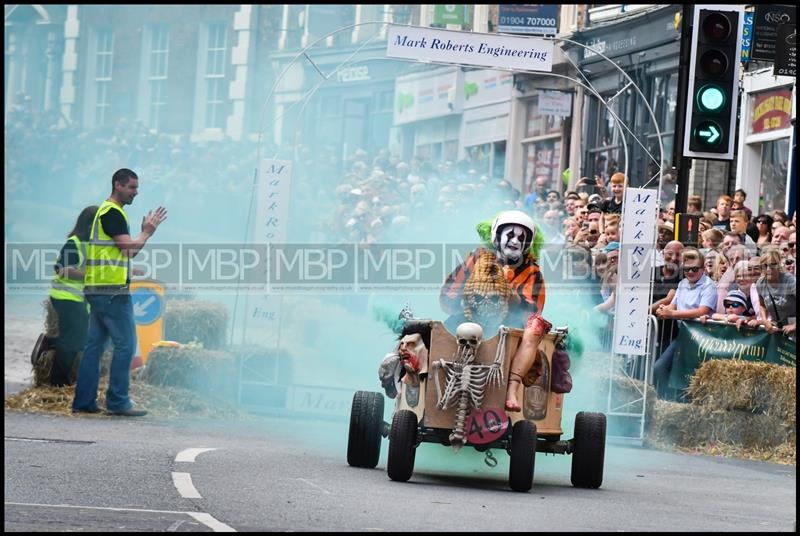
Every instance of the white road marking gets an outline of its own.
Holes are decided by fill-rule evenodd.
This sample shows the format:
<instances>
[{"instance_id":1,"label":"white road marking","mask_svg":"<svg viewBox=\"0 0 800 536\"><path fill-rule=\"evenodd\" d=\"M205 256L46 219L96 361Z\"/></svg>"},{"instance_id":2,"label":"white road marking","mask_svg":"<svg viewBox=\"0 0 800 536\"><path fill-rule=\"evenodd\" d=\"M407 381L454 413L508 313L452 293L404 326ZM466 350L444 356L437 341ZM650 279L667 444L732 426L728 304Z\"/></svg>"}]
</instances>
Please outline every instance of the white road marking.
<instances>
[{"instance_id":1,"label":"white road marking","mask_svg":"<svg viewBox=\"0 0 800 536\"><path fill-rule=\"evenodd\" d=\"M319 486L314 483L303 478L296 479L304 482L322 491L327 494L331 493L327 490Z\"/></svg>"},{"instance_id":2,"label":"white road marking","mask_svg":"<svg viewBox=\"0 0 800 536\"><path fill-rule=\"evenodd\" d=\"M174 514L183 514L188 515L207 526L216 532L237 532L233 528L213 518L210 514L198 512L144 509L84 506L74 505L59 505L49 504L27 503L5 502L5 506L24 506L81 509L100 510L117 511L140 512Z\"/></svg>"},{"instance_id":3,"label":"white road marking","mask_svg":"<svg viewBox=\"0 0 800 536\"><path fill-rule=\"evenodd\" d=\"M201 499L202 497L193 485L190 474L183 472L172 472L173 483L182 497L187 498L197 498Z\"/></svg>"},{"instance_id":4,"label":"white road marking","mask_svg":"<svg viewBox=\"0 0 800 536\"><path fill-rule=\"evenodd\" d=\"M200 522L211 528L214 532L237 532L235 529L213 518L210 514L198 512L185 512L189 515L193 517Z\"/></svg>"},{"instance_id":5,"label":"white road marking","mask_svg":"<svg viewBox=\"0 0 800 536\"><path fill-rule=\"evenodd\" d=\"M196 456L205 452L209 451L218 450L215 448L190 448L179 452L175 459L175 462L195 462Z\"/></svg>"},{"instance_id":6,"label":"white road marking","mask_svg":"<svg viewBox=\"0 0 800 536\"><path fill-rule=\"evenodd\" d=\"M179 520L174 523L168 528L167 527L167 532L176 532L179 527L185 523L185 521L183 520Z\"/></svg>"}]
</instances>

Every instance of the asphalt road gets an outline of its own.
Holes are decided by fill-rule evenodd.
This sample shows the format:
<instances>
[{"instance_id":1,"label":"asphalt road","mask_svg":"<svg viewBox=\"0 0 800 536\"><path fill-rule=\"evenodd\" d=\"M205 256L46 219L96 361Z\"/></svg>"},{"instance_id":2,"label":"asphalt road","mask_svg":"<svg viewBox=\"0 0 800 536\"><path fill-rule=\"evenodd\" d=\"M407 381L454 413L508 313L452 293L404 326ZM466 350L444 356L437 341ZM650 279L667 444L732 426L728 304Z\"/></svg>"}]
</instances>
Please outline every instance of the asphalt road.
<instances>
[{"instance_id":1,"label":"asphalt road","mask_svg":"<svg viewBox=\"0 0 800 536\"><path fill-rule=\"evenodd\" d=\"M793 531L796 515L796 468L781 465L678 454L617 445L607 446L605 480L600 490L575 489L569 483L571 457L537 455L534 488L528 493L511 492L507 484L508 456L499 450L493 453L499 464L493 469L484 464L484 455L467 448L455 455L446 447L428 444L421 445L414 474L408 484L390 481L385 472L388 441L384 440L377 470L350 468L346 462L347 422L258 417L235 422L165 421L103 417L58 417L5 411L5 531L79 530L84 531L342 531L479 531Z\"/></svg>"}]
</instances>

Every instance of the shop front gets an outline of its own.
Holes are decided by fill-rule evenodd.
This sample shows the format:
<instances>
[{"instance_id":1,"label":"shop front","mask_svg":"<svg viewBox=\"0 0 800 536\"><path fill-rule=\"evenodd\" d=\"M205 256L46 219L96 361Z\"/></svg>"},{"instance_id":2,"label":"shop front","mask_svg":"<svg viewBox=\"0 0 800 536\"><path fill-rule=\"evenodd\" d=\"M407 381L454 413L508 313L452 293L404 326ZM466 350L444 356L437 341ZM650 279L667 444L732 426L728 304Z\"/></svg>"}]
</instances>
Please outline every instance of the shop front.
<instances>
[{"instance_id":1,"label":"shop front","mask_svg":"<svg viewBox=\"0 0 800 536\"><path fill-rule=\"evenodd\" d=\"M470 168L479 174L498 179L505 178L506 147L509 130L509 120L510 102L514 76L511 72L486 69L465 71L463 92L464 98L461 143L459 150L459 159L466 160Z\"/></svg>"},{"instance_id":2,"label":"shop front","mask_svg":"<svg viewBox=\"0 0 800 536\"><path fill-rule=\"evenodd\" d=\"M680 6L668 6L639 11L630 16L617 19L612 23L594 26L576 34L574 40L593 49L566 45L570 57L576 60L583 74L609 106L605 106L593 95L585 92L582 145L583 149L581 176L597 176L607 181L615 171L626 169L630 186L643 186L657 171L659 163L666 169L672 167L677 96L677 86L680 46ZM646 99L646 103L623 75L597 52L601 53L621 67L641 90ZM663 155L659 149L659 134L646 104L651 108L660 132ZM629 162L625 162L624 144L627 145ZM618 124L615 115L627 126L630 131ZM632 138L635 134L641 145Z\"/></svg>"},{"instance_id":3,"label":"shop front","mask_svg":"<svg viewBox=\"0 0 800 536\"><path fill-rule=\"evenodd\" d=\"M395 83L395 101L393 120L398 146L391 152L398 152L404 161L409 162L413 156L436 165L448 161L455 163L459 155L459 139L463 106L464 72L458 67L448 67L439 69L426 70L397 77Z\"/></svg>"},{"instance_id":4,"label":"shop front","mask_svg":"<svg viewBox=\"0 0 800 536\"><path fill-rule=\"evenodd\" d=\"M796 112L793 105L796 91L793 78L773 75L773 67L750 73L746 73L744 77L738 153L737 188L743 188L747 194L747 203L755 213L768 213L775 209L789 212L794 209L792 196L794 176L791 172L793 154L791 149L793 124Z\"/></svg>"}]
</instances>

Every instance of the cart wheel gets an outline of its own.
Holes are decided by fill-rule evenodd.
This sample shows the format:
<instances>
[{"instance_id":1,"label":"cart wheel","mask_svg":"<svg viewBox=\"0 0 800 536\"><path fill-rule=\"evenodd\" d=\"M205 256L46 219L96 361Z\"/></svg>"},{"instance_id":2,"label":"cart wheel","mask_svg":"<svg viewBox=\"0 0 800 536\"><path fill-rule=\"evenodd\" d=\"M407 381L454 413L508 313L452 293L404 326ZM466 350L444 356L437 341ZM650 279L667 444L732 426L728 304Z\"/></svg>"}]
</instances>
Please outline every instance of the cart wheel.
<instances>
[{"instance_id":1,"label":"cart wheel","mask_svg":"<svg viewBox=\"0 0 800 536\"><path fill-rule=\"evenodd\" d=\"M36 341L32 350L31 357L31 363L34 367L36 365L42 353L43 353L49 349L50 343L48 338L45 333L41 333L38 337Z\"/></svg>"},{"instance_id":2,"label":"cart wheel","mask_svg":"<svg viewBox=\"0 0 800 536\"><path fill-rule=\"evenodd\" d=\"M416 450L417 428L418 423L416 414L409 410L401 410L395 413L390 430L388 459L387 464L388 475L391 480L404 482L409 480L413 472Z\"/></svg>"},{"instance_id":3,"label":"cart wheel","mask_svg":"<svg viewBox=\"0 0 800 536\"><path fill-rule=\"evenodd\" d=\"M384 398L382 394L377 392L357 391L354 396L351 411L347 453L347 460L349 465L357 467L375 468L379 459L381 443L381 430L383 422Z\"/></svg>"},{"instance_id":4,"label":"cart wheel","mask_svg":"<svg viewBox=\"0 0 800 536\"><path fill-rule=\"evenodd\" d=\"M509 484L512 490L524 492L528 491L532 488L535 463L537 432L536 425L532 422L525 420L519 420L513 427L511 439L511 455L509 471Z\"/></svg>"},{"instance_id":5,"label":"cart wheel","mask_svg":"<svg viewBox=\"0 0 800 536\"><path fill-rule=\"evenodd\" d=\"M576 417L573 458L572 462L571 479L572 484L576 487L597 489L601 486L603 477L604 457L606 430L606 416L602 413L579 412Z\"/></svg>"}]
</instances>

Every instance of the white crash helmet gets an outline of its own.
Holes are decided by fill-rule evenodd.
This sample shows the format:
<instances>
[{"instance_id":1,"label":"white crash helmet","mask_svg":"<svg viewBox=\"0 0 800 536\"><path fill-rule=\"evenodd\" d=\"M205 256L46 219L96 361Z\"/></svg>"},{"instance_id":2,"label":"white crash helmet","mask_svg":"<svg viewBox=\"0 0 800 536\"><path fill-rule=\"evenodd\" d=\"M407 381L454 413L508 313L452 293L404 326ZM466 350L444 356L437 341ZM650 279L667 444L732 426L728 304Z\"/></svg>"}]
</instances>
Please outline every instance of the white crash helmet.
<instances>
[{"instance_id":1,"label":"white crash helmet","mask_svg":"<svg viewBox=\"0 0 800 536\"><path fill-rule=\"evenodd\" d=\"M535 226L532 218L525 213L519 210L509 210L501 213L495 218L492 224L491 231L492 241L497 240L498 232L501 227L507 225L518 225L523 227L529 231L532 244L535 233Z\"/></svg>"}]
</instances>

